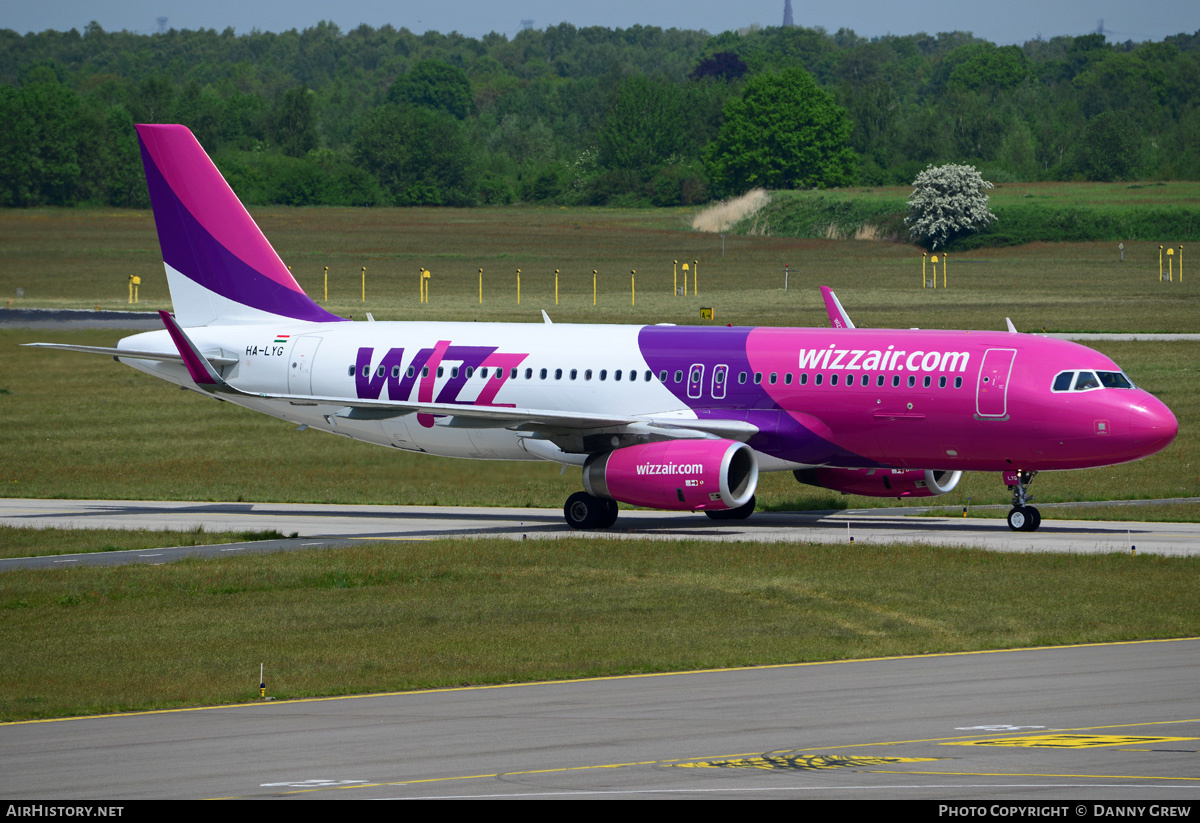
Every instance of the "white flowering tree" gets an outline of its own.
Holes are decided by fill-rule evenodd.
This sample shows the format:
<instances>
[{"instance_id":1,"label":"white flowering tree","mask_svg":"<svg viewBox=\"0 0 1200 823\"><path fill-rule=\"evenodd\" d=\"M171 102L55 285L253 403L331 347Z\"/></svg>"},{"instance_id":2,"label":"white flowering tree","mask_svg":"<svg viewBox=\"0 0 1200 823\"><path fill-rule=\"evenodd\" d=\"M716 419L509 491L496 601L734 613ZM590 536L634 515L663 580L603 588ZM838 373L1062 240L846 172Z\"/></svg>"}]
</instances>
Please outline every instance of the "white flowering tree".
<instances>
[{"instance_id":1,"label":"white flowering tree","mask_svg":"<svg viewBox=\"0 0 1200 823\"><path fill-rule=\"evenodd\" d=\"M972 166L948 164L936 167L931 166L919 174L913 184L914 189L907 202L906 224L912 237L934 249L945 245L955 237L981 230L995 221L997 217L988 210L988 196L986 191L993 188L992 184L983 180L979 172Z\"/></svg>"}]
</instances>

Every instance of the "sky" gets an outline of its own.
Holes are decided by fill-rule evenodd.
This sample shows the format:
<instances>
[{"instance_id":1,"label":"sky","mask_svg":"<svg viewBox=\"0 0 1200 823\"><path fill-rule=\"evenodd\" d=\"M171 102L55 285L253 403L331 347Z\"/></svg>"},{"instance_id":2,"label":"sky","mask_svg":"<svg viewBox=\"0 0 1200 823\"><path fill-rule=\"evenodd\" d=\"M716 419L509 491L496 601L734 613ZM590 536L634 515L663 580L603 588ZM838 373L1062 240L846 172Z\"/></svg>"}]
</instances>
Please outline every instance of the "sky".
<instances>
[{"instance_id":1,"label":"sky","mask_svg":"<svg viewBox=\"0 0 1200 823\"><path fill-rule=\"evenodd\" d=\"M341 0L139 0L0 0L0 26L23 34L30 31L82 29L93 19L105 29L149 33L159 30L158 18L167 17L166 27L187 29L232 27L240 35L255 29L270 31L307 28L323 20L333 20L344 32L364 23L377 27L386 23L421 33L429 29L478 37L493 31L512 36L528 21L537 29L565 22L581 27L627 28L639 24L664 28L703 29L713 34L757 24L775 26L782 22L784 0L604 0L588 2L537 0ZM795 23L834 31L847 27L863 37L961 30L999 44L1020 43L1039 37L1075 36L1096 31L1101 19L1110 42L1160 40L1167 35L1200 30L1200 2L1185 0L1014 0L986 3L957 0L858 0L848 4L792 0Z\"/></svg>"}]
</instances>

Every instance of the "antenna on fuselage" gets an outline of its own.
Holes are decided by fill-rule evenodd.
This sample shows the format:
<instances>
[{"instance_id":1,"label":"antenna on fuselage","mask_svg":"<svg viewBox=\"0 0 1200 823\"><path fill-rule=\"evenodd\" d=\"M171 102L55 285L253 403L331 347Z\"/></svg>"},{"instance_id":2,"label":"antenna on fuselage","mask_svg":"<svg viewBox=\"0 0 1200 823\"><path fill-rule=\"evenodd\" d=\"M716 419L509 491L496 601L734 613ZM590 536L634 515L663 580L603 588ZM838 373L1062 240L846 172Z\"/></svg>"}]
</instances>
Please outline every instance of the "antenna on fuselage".
<instances>
[{"instance_id":1,"label":"antenna on fuselage","mask_svg":"<svg viewBox=\"0 0 1200 823\"><path fill-rule=\"evenodd\" d=\"M1008 332L1013 333L1019 333L1015 327L1010 318L1006 317L1006 323Z\"/></svg>"}]
</instances>

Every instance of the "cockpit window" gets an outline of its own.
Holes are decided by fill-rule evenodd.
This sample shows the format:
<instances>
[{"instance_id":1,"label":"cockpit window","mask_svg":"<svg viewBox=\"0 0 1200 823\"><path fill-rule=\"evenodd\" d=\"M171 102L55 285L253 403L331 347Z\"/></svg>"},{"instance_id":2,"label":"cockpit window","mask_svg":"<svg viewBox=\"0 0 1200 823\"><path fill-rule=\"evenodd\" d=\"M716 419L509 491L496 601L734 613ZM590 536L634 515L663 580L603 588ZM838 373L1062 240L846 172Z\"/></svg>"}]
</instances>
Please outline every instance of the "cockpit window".
<instances>
[{"instance_id":1,"label":"cockpit window","mask_svg":"<svg viewBox=\"0 0 1200 823\"><path fill-rule=\"evenodd\" d=\"M1097 374L1102 385L1106 388L1130 389L1134 387L1132 383L1123 372L1111 372L1099 371Z\"/></svg>"},{"instance_id":2,"label":"cockpit window","mask_svg":"<svg viewBox=\"0 0 1200 823\"><path fill-rule=\"evenodd\" d=\"M1105 388L1129 389L1136 388L1126 375L1120 371L1065 371L1056 375L1053 384L1053 391L1058 392L1073 391L1077 392Z\"/></svg>"}]
</instances>

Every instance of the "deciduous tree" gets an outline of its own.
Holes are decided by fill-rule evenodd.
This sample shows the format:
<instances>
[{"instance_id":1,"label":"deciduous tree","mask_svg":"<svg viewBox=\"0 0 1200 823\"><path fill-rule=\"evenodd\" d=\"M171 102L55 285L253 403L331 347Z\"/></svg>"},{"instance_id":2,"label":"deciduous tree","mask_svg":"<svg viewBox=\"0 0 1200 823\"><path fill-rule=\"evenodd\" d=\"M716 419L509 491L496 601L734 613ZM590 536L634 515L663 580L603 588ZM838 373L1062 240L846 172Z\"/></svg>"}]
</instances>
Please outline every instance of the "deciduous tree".
<instances>
[{"instance_id":1,"label":"deciduous tree","mask_svg":"<svg viewBox=\"0 0 1200 823\"><path fill-rule=\"evenodd\" d=\"M843 186L853 182L858 159L848 145L851 129L845 110L836 105L831 94L821 89L807 72L797 68L778 73L760 74L747 81L743 95L726 104L724 123L705 156L715 186L725 194L737 194L756 187L779 189Z\"/></svg>"}]
</instances>

